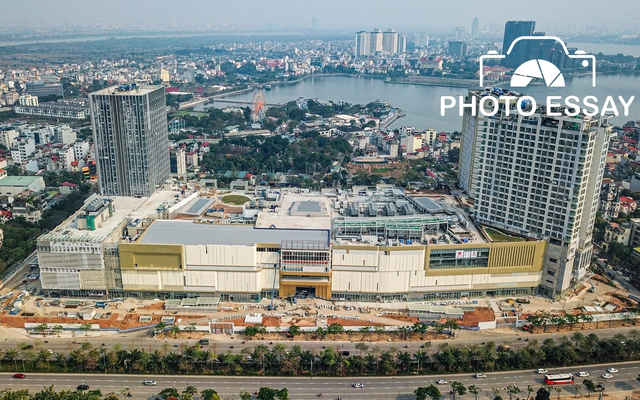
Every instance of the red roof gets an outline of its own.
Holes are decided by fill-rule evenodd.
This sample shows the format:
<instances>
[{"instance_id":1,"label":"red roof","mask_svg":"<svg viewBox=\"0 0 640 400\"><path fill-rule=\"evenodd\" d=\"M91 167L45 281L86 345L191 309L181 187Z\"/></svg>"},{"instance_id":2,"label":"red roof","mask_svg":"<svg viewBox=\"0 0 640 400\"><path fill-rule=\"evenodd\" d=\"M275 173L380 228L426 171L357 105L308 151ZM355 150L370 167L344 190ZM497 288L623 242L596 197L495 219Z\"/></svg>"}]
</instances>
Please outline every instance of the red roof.
<instances>
[{"instance_id":1,"label":"red roof","mask_svg":"<svg viewBox=\"0 0 640 400\"><path fill-rule=\"evenodd\" d=\"M78 185L76 184L65 181L66 182L61 183L60 187L61 186L66 187L77 187Z\"/></svg>"},{"instance_id":2,"label":"red roof","mask_svg":"<svg viewBox=\"0 0 640 400\"><path fill-rule=\"evenodd\" d=\"M636 201L633 198L625 196L621 196L619 200L620 200L621 203L632 203Z\"/></svg>"}]
</instances>

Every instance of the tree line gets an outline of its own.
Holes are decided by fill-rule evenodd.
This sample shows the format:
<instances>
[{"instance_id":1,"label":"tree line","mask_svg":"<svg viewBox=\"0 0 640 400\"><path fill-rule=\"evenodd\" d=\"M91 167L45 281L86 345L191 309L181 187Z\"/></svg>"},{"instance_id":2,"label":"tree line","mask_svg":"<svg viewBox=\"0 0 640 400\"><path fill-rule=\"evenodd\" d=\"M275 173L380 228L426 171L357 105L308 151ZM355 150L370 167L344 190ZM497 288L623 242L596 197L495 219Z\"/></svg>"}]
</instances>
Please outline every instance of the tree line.
<instances>
[{"instance_id":1,"label":"tree line","mask_svg":"<svg viewBox=\"0 0 640 400\"><path fill-rule=\"evenodd\" d=\"M129 388L124 388L117 393L111 392L103 395L101 390L66 390L56 391L52 385L38 392L31 394L28 389L14 390L7 388L0 391L0 400L116 400L125 399L132 396ZM215 389L204 389L200 391L192 385L188 385L184 390L180 391L174 387L162 389L155 397L165 400L194 400L195 397L201 400L222 400ZM255 394L256 400L289 400L288 388L276 389L268 387L262 387ZM250 400L253 398L252 394L242 389L239 393L240 400ZM225 400L231 399L227 397Z\"/></svg>"}]
</instances>

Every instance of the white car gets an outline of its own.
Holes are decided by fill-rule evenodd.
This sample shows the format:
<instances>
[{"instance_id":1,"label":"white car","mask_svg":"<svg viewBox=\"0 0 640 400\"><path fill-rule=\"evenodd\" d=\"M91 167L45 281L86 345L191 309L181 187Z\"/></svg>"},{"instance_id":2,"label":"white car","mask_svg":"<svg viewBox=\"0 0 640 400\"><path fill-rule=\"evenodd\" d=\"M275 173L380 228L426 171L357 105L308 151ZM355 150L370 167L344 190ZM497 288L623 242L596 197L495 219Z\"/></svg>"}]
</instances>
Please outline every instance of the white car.
<instances>
[{"instance_id":1,"label":"white car","mask_svg":"<svg viewBox=\"0 0 640 400\"><path fill-rule=\"evenodd\" d=\"M536 370L536 373L541 374L546 374L549 372L546 369L540 368Z\"/></svg>"},{"instance_id":2,"label":"white car","mask_svg":"<svg viewBox=\"0 0 640 400\"><path fill-rule=\"evenodd\" d=\"M612 379L613 377L614 376L609 373L606 373L602 375L602 378L605 379Z\"/></svg>"},{"instance_id":3,"label":"white car","mask_svg":"<svg viewBox=\"0 0 640 400\"><path fill-rule=\"evenodd\" d=\"M142 383L146 386L156 386L157 384L157 382L153 380L146 380Z\"/></svg>"},{"instance_id":4,"label":"white car","mask_svg":"<svg viewBox=\"0 0 640 400\"><path fill-rule=\"evenodd\" d=\"M476 379L482 379L486 378L486 375L483 373L478 373L474 374L474 376Z\"/></svg>"},{"instance_id":5,"label":"white car","mask_svg":"<svg viewBox=\"0 0 640 400\"><path fill-rule=\"evenodd\" d=\"M440 385L444 385L448 383L447 381L443 379L440 379L435 382Z\"/></svg>"},{"instance_id":6,"label":"white car","mask_svg":"<svg viewBox=\"0 0 640 400\"><path fill-rule=\"evenodd\" d=\"M589 377L589 373L584 371L580 371L582 372L578 372L577 376L580 377Z\"/></svg>"},{"instance_id":7,"label":"white car","mask_svg":"<svg viewBox=\"0 0 640 400\"><path fill-rule=\"evenodd\" d=\"M618 370L612 367L610 368L608 368L607 371L609 373L618 373Z\"/></svg>"},{"instance_id":8,"label":"white car","mask_svg":"<svg viewBox=\"0 0 640 400\"><path fill-rule=\"evenodd\" d=\"M354 382L352 386L355 388L364 388L364 385L361 383L356 382L355 384Z\"/></svg>"}]
</instances>

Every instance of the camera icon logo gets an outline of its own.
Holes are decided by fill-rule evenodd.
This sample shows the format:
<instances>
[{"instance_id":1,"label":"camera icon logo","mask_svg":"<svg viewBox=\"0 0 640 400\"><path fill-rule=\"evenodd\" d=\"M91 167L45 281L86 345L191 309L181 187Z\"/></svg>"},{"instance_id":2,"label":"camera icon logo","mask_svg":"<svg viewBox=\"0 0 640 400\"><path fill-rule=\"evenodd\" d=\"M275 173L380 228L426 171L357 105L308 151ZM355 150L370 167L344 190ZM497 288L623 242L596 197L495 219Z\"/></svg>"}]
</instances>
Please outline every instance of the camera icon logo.
<instances>
[{"instance_id":1,"label":"camera icon logo","mask_svg":"<svg viewBox=\"0 0 640 400\"><path fill-rule=\"evenodd\" d=\"M546 60L540 59L531 59L521 64L515 69L510 83L511 87L526 87L534 78L543 79L547 87L564 87L565 83L563 74L557 66ZM485 55L481 55L479 63L479 72L480 86L484 86L484 68L485 60L499 60L506 59L512 52L517 43L523 41L536 41L536 43L545 40L552 40L558 43L562 48L566 56L570 59L583 60L578 64L584 68L589 68L592 79L592 87L596 87L596 60L594 55L590 55L580 50L576 50L574 54L570 54L565 44L560 38L553 36L522 36L514 40L510 46L506 54L500 55L495 51L490 51Z\"/></svg>"}]
</instances>

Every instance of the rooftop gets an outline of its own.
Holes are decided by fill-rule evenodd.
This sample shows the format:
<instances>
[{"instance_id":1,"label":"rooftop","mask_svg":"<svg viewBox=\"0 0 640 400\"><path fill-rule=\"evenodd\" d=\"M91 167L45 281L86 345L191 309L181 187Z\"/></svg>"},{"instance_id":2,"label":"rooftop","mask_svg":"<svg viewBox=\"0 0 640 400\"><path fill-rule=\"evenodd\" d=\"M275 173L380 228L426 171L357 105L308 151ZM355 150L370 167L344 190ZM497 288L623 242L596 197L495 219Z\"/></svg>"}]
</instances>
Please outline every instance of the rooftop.
<instances>
[{"instance_id":1,"label":"rooftop","mask_svg":"<svg viewBox=\"0 0 640 400\"><path fill-rule=\"evenodd\" d=\"M160 86L137 86L136 88L129 90L118 91L120 85L116 85L110 87L93 92L89 95L111 95L134 96L140 96L145 95L160 88L164 91L164 87Z\"/></svg>"},{"instance_id":2,"label":"rooftop","mask_svg":"<svg viewBox=\"0 0 640 400\"><path fill-rule=\"evenodd\" d=\"M307 194L288 193L284 190L282 200L277 209L273 210L264 210L259 213L256 222L256 228L270 228L274 227L278 229L284 228L289 229L312 229L331 230L331 212L332 204L331 200L319 193Z\"/></svg>"},{"instance_id":3,"label":"rooftop","mask_svg":"<svg viewBox=\"0 0 640 400\"><path fill-rule=\"evenodd\" d=\"M155 215L159 206L163 203L172 204L175 198L176 191L166 190L155 192L151 197L144 197L140 198L116 196L111 198L114 202L114 214L99 225L96 225L96 230L81 230L77 229L77 219L80 213L84 211L84 206L52 231L49 233L40 236L39 240L58 240L96 242L103 242L126 218L137 219L141 219L151 215Z\"/></svg>"},{"instance_id":4,"label":"rooftop","mask_svg":"<svg viewBox=\"0 0 640 400\"><path fill-rule=\"evenodd\" d=\"M239 226L197 223L193 221L171 220L155 220L147 229L138 242L148 244L177 244L192 245L205 244L228 245L246 245L250 246L259 243L275 243L279 244L284 241L318 241L329 242L329 230L267 229L258 229L248 225Z\"/></svg>"},{"instance_id":5,"label":"rooftop","mask_svg":"<svg viewBox=\"0 0 640 400\"><path fill-rule=\"evenodd\" d=\"M8 176L0 180L0 186L27 186L37 180L42 179L42 176Z\"/></svg>"}]
</instances>

